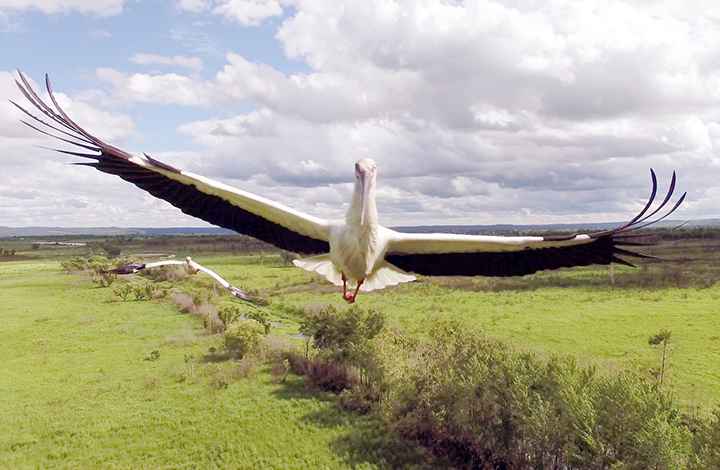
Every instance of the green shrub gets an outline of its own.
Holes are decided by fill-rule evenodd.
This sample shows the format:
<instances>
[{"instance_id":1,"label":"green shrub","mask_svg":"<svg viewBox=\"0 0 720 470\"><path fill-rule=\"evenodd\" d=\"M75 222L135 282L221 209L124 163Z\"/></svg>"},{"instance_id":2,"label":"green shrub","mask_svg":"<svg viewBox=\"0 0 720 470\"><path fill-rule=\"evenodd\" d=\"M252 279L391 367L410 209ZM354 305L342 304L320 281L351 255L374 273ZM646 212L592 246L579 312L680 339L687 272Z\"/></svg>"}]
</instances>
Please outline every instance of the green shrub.
<instances>
[{"instance_id":1,"label":"green shrub","mask_svg":"<svg viewBox=\"0 0 720 470\"><path fill-rule=\"evenodd\" d=\"M236 321L242 315L238 308L234 306L224 306L219 308L217 313L220 320L226 327Z\"/></svg>"},{"instance_id":2,"label":"green shrub","mask_svg":"<svg viewBox=\"0 0 720 470\"><path fill-rule=\"evenodd\" d=\"M130 282L123 282L115 285L112 290L114 294L119 297L123 301L127 301L128 298L133 291L133 288Z\"/></svg>"},{"instance_id":3,"label":"green shrub","mask_svg":"<svg viewBox=\"0 0 720 470\"><path fill-rule=\"evenodd\" d=\"M677 417L677 411L663 391L657 389L650 378L626 373L609 376L602 375L593 368L580 367L574 357L554 356L544 359L533 354L520 352L457 319L442 318L431 327L428 340L413 344L386 332L381 337L389 343L374 349L372 361L381 380L380 417L398 433L427 445L437 454L462 467L549 468L683 468L689 454L690 436L688 429Z\"/></svg>"},{"instance_id":4,"label":"green shrub","mask_svg":"<svg viewBox=\"0 0 720 470\"><path fill-rule=\"evenodd\" d=\"M332 358L357 362L361 362L366 355L362 351L367 349L367 342L377 335L382 329L385 323L385 316L376 310L364 310L356 306L340 312L335 307L331 306L316 312L309 313L300 331L306 335L312 337L315 347L327 352Z\"/></svg>"},{"instance_id":5,"label":"green shrub","mask_svg":"<svg viewBox=\"0 0 720 470\"><path fill-rule=\"evenodd\" d=\"M720 468L720 409L715 409L709 419L696 419L690 420L689 425L694 435L693 450L693 456L690 464L688 468L692 470L696 470L715 469Z\"/></svg>"},{"instance_id":6,"label":"green shrub","mask_svg":"<svg viewBox=\"0 0 720 470\"><path fill-rule=\"evenodd\" d=\"M236 305L226 305L219 308L217 314L219 319L226 327L241 318L247 318L252 319L263 325L266 334L270 333L271 326L269 318L265 311L255 308L247 312L242 313Z\"/></svg>"},{"instance_id":7,"label":"green shrub","mask_svg":"<svg viewBox=\"0 0 720 470\"><path fill-rule=\"evenodd\" d=\"M151 300L155 295L157 291L157 287L151 283L147 282L121 282L113 287L113 293L124 301L127 301L130 296L134 297L134 300L138 301L147 300Z\"/></svg>"},{"instance_id":8,"label":"green shrub","mask_svg":"<svg viewBox=\"0 0 720 470\"><path fill-rule=\"evenodd\" d=\"M311 383L317 387L338 393L358 386L358 379L352 367L337 359L329 359L317 358L309 362L305 373Z\"/></svg>"},{"instance_id":9,"label":"green shrub","mask_svg":"<svg viewBox=\"0 0 720 470\"><path fill-rule=\"evenodd\" d=\"M328 390L337 391L349 389L362 384L367 387L372 386L373 379L368 372L371 368L371 341L385 326L385 316L376 310L364 310L356 306L341 312L331 306L308 314L300 331L313 339L314 346L320 350L321 354L312 363L306 374L314 384Z\"/></svg>"},{"instance_id":10,"label":"green shrub","mask_svg":"<svg viewBox=\"0 0 720 470\"><path fill-rule=\"evenodd\" d=\"M228 326L225 333L226 337L225 345L227 350L231 357L239 359L243 358L246 354L258 351L260 345L265 335L265 328L258 322L251 319L240 318Z\"/></svg>"},{"instance_id":11,"label":"green shrub","mask_svg":"<svg viewBox=\"0 0 720 470\"><path fill-rule=\"evenodd\" d=\"M136 300L151 300L156 290L156 286L151 283L147 282L139 282L137 283L131 283L132 287L132 291L134 295Z\"/></svg>"},{"instance_id":12,"label":"green shrub","mask_svg":"<svg viewBox=\"0 0 720 470\"><path fill-rule=\"evenodd\" d=\"M87 258L81 257L77 257L69 260L61 261L61 267L63 272L68 273L76 271L82 271L87 269Z\"/></svg>"},{"instance_id":13,"label":"green shrub","mask_svg":"<svg viewBox=\"0 0 720 470\"><path fill-rule=\"evenodd\" d=\"M67 273L79 271L90 271L91 281L97 284L101 287L108 287L117 279L117 275L107 272L120 264L126 263L126 260L118 260L112 261L99 255L95 255L91 257L77 257L61 262L61 267L63 272Z\"/></svg>"}]
</instances>

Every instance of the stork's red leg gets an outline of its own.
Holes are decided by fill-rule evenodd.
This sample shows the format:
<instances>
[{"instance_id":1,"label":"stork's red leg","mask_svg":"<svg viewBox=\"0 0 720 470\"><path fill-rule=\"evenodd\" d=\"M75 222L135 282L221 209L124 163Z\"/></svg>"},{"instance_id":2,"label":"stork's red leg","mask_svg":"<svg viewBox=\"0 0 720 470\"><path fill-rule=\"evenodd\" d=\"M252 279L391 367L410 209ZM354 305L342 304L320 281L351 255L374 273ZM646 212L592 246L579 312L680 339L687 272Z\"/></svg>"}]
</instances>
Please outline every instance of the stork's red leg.
<instances>
[{"instance_id":1,"label":"stork's red leg","mask_svg":"<svg viewBox=\"0 0 720 470\"><path fill-rule=\"evenodd\" d=\"M350 303L354 303L360 288L364 281L364 279L358 282L357 286L353 295L349 295L347 292L347 278L343 273L342 277L343 285L343 299Z\"/></svg>"},{"instance_id":2,"label":"stork's red leg","mask_svg":"<svg viewBox=\"0 0 720 470\"><path fill-rule=\"evenodd\" d=\"M342 273L343 289L343 298L350 303L354 302L354 298L348 295L347 292L347 280L346 276Z\"/></svg>"},{"instance_id":3,"label":"stork's red leg","mask_svg":"<svg viewBox=\"0 0 720 470\"><path fill-rule=\"evenodd\" d=\"M364 281L364 279L358 282L357 286L353 295L349 296L345 294L344 295L345 300L349 303L354 303L357 296L360 288Z\"/></svg>"}]
</instances>

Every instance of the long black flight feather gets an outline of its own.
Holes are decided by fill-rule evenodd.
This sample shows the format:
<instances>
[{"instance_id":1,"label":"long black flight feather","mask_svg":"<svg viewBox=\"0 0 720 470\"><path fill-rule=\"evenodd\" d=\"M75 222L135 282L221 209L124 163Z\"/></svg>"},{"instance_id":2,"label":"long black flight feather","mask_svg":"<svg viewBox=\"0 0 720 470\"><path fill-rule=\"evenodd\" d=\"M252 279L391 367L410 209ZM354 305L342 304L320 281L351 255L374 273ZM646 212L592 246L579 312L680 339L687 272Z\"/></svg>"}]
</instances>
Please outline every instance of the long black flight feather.
<instances>
[{"instance_id":1,"label":"long black flight feather","mask_svg":"<svg viewBox=\"0 0 720 470\"><path fill-rule=\"evenodd\" d=\"M49 81L46 76L46 84L50 99L56 110L53 109L44 102L32 88L24 75L19 72L22 83L16 82L24 95L33 106L51 120L53 124L44 121L15 103L13 103L38 124L24 123L35 130L69 144L91 151L97 151L96 155L60 149L54 149L64 154L97 160L91 163L76 163L80 165L93 167L100 171L118 176L179 208L184 213L200 218L216 225L246 234L276 246L281 249L303 254L314 254L327 253L330 245L325 241L303 235L236 206L218 196L205 193L192 185L187 185L168 177L161 173L131 162L132 155L105 143L87 132L70 118L62 109L54 96ZM180 174L180 170L145 155L145 161L159 169ZM60 135L38 127L44 126Z\"/></svg>"}]
</instances>

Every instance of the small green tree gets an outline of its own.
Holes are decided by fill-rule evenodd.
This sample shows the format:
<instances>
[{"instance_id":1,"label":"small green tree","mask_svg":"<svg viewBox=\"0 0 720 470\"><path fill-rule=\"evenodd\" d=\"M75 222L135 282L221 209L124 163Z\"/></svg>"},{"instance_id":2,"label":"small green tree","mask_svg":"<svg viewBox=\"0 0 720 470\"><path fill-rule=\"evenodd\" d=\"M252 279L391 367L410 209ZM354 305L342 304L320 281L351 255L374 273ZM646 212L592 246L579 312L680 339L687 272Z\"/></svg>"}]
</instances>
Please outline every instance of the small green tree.
<instances>
[{"instance_id":1,"label":"small green tree","mask_svg":"<svg viewBox=\"0 0 720 470\"><path fill-rule=\"evenodd\" d=\"M663 386L666 368L668 358L672 356L675 352L671 341L671 332L664 329L662 331L648 339L648 344L652 346L656 347L660 350L661 362L658 374L658 382L660 386Z\"/></svg>"},{"instance_id":2,"label":"small green tree","mask_svg":"<svg viewBox=\"0 0 720 470\"><path fill-rule=\"evenodd\" d=\"M331 306L316 313L309 314L300 331L304 334L313 338L316 347L329 352L339 359L357 359L357 350L365 340L371 339L381 331L385 323L384 315L372 309L364 310L356 306L339 313L335 307Z\"/></svg>"},{"instance_id":3,"label":"small green tree","mask_svg":"<svg viewBox=\"0 0 720 470\"><path fill-rule=\"evenodd\" d=\"M265 327L255 320L241 317L228 326L225 333L226 335L225 345L227 350L231 357L241 359L248 353L257 351L265 335Z\"/></svg>"},{"instance_id":4,"label":"small green tree","mask_svg":"<svg viewBox=\"0 0 720 470\"><path fill-rule=\"evenodd\" d=\"M133 289L131 283L127 282L123 282L115 285L112 290L114 294L122 299L122 301L127 301L128 296L132 293Z\"/></svg>"},{"instance_id":5,"label":"small green tree","mask_svg":"<svg viewBox=\"0 0 720 470\"><path fill-rule=\"evenodd\" d=\"M300 331L313 339L314 346L321 350L323 358L329 361L329 365L338 370L332 373L338 377L344 378L332 387L340 389L350 386L357 373L360 383L370 386L372 381L367 371L372 369L370 352L372 348L371 340L382 330L385 324L385 316L374 309L364 310L356 306L344 311L339 312L335 307L330 306L317 312L309 314Z\"/></svg>"},{"instance_id":6,"label":"small green tree","mask_svg":"<svg viewBox=\"0 0 720 470\"><path fill-rule=\"evenodd\" d=\"M240 318L251 319L256 321L263 326L265 334L269 334L271 327L270 320L265 312L256 308L242 313L236 305L226 305L218 308L218 317L225 327L227 327L236 321Z\"/></svg>"}]
</instances>

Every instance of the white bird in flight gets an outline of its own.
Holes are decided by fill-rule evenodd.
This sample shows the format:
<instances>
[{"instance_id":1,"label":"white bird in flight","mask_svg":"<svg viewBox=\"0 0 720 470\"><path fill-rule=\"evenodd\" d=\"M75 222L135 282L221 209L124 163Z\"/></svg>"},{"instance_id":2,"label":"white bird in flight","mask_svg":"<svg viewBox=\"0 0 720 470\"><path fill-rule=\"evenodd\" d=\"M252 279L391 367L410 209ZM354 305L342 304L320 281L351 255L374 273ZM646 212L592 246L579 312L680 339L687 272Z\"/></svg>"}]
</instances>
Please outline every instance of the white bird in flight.
<instances>
[{"instance_id":1,"label":"white bird in flight","mask_svg":"<svg viewBox=\"0 0 720 470\"><path fill-rule=\"evenodd\" d=\"M242 300L257 304L258 303L240 289L230 283L213 271L193 261L188 255L184 261L170 260L166 260L148 263L128 264L122 265L108 272L116 274L133 274L142 270L171 265L181 265L187 274L193 275L199 272L204 272L213 278L234 296Z\"/></svg>"},{"instance_id":2,"label":"white bird in flight","mask_svg":"<svg viewBox=\"0 0 720 470\"><path fill-rule=\"evenodd\" d=\"M634 231L664 219L680 205L686 193L664 215L658 212L670 202L676 180L674 174L666 197L654 211L648 213L657 193L656 174L651 170L653 186L652 193L644 209L629 222L613 229L589 233L557 236L498 236L437 233L403 233L379 225L375 197L377 166L371 158L360 159L355 166L355 187L345 220L328 220L303 213L279 203L168 165L145 155L135 156L110 145L91 135L73 121L58 105L46 75L46 87L54 108L45 103L32 88L24 75L19 72L21 83L15 81L27 99L52 122L46 122L14 103L35 122L23 122L38 131L85 150L81 152L58 150L63 153L94 160L89 163L80 163L120 177L159 198L164 199L184 212L213 224L245 234L302 256L293 263L303 269L321 274L334 284L343 286L343 298L350 303L354 302L359 291L371 291L415 280L414 274L437 276L510 276L530 274L541 270L597 264L606 265L612 262L633 266L617 255L639 258L650 257L620 247L643 245L634 241L637 235Z\"/></svg>"}]
</instances>

